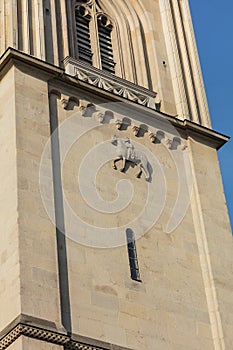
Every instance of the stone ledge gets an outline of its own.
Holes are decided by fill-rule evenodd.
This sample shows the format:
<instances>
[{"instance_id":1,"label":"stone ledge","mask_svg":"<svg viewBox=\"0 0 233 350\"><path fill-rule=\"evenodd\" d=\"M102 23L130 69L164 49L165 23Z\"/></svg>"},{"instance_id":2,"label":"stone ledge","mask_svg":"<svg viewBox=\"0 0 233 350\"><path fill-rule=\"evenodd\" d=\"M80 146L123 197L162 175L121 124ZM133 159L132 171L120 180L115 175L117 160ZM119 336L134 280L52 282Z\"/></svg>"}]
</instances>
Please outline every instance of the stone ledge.
<instances>
[{"instance_id":1,"label":"stone ledge","mask_svg":"<svg viewBox=\"0 0 233 350\"><path fill-rule=\"evenodd\" d=\"M65 67L65 73L89 84L110 92L114 94L152 109L156 109L156 104L155 99L157 94L156 93L145 88L128 81L117 76L99 69L98 69L79 60L71 57L66 57L63 62Z\"/></svg>"},{"instance_id":2,"label":"stone ledge","mask_svg":"<svg viewBox=\"0 0 233 350\"><path fill-rule=\"evenodd\" d=\"M54 323L39 319L31 316L22 315L18 317L10 324L0 334L0 350L5 350L12 344L21 336L25 336L28 337L45 342L63 346L65 350L130 350L129 348L125 348L120 346L90 338L73 334L69 336L62 327L58 328Z\"/></svg>"},{"instance_id":3,"label":"stone ledge","mask_svg":"<svg viewBox=\"0 0 233 350\"><path fill-rule=\"evenodd\" d=\"M14 60L22 62L28 64L32 67L39 68L44 71L51 74L51 76L59 76L63 74L64 74L64 69L58 67L34 57L10 47L3 53L3 54L0 58L0 78L4 74L3 69L14 64Z\"/></svg>"},{"instance_id":4,"label":"stone ledge","mask_svg":"<svg viewBox=\"0 0 233 350\"><path fill-rule=\"evenodd\" d=\"M52 78L54 84L60 84L62 83L67 84L75 88L81 88L93 93L94 94L99 96L101 91L101 96L106 98L110 101L118 102L128 102L124 104L130 108L135 107L135 112L142 115L145 119L145 123L152 124L157 121L165 122L169 122L180 131L184 131L186 138L190 136L196 138L201 142L206 142L208 145L217 149L221 148L229 139L229 137L201 125L195 123L189 120L182 120L174 116L169 115L130 100L126 99L119 95L113 94L107 90L101 89L84 81L79 80L66 74L64 69L52 65L12 48L8 48L0 58L0 78L6 73L9 68L17 62L34 68L44 72L48 75L48 80ZM142 89L148 91L147 89L141 88Z\"/></svg>"}]
</instances>

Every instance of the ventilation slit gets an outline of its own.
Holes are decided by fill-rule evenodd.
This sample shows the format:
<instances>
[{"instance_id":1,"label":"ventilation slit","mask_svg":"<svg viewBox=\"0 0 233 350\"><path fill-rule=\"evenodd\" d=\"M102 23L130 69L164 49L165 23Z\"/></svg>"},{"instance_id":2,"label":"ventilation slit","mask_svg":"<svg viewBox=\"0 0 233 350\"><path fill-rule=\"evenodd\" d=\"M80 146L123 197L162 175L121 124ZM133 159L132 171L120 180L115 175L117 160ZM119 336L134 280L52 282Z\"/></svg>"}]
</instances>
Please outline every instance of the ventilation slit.
<instances>
[{"instance_id":1,"label":"ventilation slit","mask_svg":"<svg viewBox=\"0 0 233 350\"><path fill-rule=\"evenodd\" d=\"M133 280L141 282L139 268L137 254L136 245L133 231L131 229L127 229L126 232L127 244L129 261L131 277Z\"/></svg>"}]
</instances>

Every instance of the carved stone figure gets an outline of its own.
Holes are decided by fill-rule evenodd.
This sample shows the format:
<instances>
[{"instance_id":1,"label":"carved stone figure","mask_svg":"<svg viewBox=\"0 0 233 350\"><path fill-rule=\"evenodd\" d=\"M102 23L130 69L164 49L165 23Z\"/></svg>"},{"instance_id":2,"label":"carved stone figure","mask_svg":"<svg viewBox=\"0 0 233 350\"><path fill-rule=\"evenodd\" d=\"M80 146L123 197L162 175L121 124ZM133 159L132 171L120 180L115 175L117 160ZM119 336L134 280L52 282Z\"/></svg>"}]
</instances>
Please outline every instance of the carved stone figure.
<instances>
[{"instance_id":1,"label":"carved stone figure","mask_svg":"<svg viewBox=\"0 0 233 350\"><path fill-rule=\"evenodd\" d=\"M121 160L123 161L122 168L120 169L123 173L124 172L126 163L126 161L130 161L141 168L137 176L139 178L140 178L142 173L143 172L147 181L150 179L150 174L148 168L148 160L146 156L143 152L140 151L135 149L134 146L129 138L123 139L119 139L115 136L114 136L111 142L115 147L116 145L116 151L117 157L113 162L113 167L116 171L117 170L116 163Z\"/></svg>"},{"instance_id":2,"label":"carved stone figure","mask_svg":"<svg viewBox=\"0 0 233 350\"><path fill-rule=\"evenodd\" d=\"M131 159L135 159L134 147L132 143L131 144L131 140L127 137L127 138L123 140L122 138L122 140L125 144L127 148L127 160Z\"/></svg>"}]
</instances>

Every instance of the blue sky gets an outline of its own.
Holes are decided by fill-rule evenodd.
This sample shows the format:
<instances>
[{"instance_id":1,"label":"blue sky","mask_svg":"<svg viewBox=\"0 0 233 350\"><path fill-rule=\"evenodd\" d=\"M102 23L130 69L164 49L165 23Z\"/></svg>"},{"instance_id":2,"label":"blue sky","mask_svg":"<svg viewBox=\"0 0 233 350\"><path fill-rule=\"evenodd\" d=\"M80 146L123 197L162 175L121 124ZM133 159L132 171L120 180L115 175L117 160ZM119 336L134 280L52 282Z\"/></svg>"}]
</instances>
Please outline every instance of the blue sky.
<instances>
[{"instance_id":1,"label":"blue sky","mask_svg":"<svg viewBox=\"0 0 233 350\"><path fill-rule=\"evenodd\" d=\"M224 0L220 2L217 0L189 0L192 14L193 22L205 84L209 106L213 128L217 131L230 136L232 138L224 147L219 150L219 157L228 208L231 221L233 228L233 179L232 175L233 171L233 0Z\"/></svg>"}]
</instances>

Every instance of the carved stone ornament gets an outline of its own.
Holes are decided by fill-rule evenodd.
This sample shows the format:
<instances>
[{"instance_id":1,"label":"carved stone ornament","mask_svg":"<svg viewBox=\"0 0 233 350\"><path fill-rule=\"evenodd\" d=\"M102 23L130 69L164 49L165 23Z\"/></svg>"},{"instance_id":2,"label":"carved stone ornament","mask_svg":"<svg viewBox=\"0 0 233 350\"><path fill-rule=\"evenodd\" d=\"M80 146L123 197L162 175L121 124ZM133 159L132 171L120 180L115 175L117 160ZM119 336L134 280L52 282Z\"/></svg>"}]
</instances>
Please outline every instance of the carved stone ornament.
<instances>
[{"instance_id":1,"label":"carved stone ornament","mask_svg":"<svg viewBox=\"0 0 233 350\"><path fill-rule=\"evenodd\" d=\"M139 166L140 170L138 174L137 173L137 178L140 178L142 173L144 173L146 179L148 182L150 178L150 174L148 168L148 160L146 156L143 152L136 149L135 148L133 144L129 138L124 139L120 139L115 136L114 137L111 142L115 147L116 145L116 153L117 157L114 159L113 163L113 167L116 171L117 170L116 163L121 160L122 160L122 167L119 171L123 172L125 171L126 161L129 161L138 166Z\"/></svg>"},{"instance_id":2,"label":"carved stone ornament","mask_svg":"<svg viewBox=\"0 0 233 350\"><path fill-rule=\"evenodd\" d=\"M32 338L44 342L58 345L62 347L66 350L106 350L106 347L90 345L79 342L72 339L68 336L64 334L60 334L57 332L44 329L35 326L19 323L4 336L0 340L0 350L5 350L11 346L20 336L24 336ZM120 350L121 349L125 349L118 347L115 348ZM111 349L115 349L114 345ZM43 345L42 346L43 349Z\"/></svg>"},{"instance_id":3,"label":"carved stone ornament","mask_svg":"<svg viewBox=\"0 0 233 350\"><path fill-rule=\"evenodd\" d=\"M82 117L90 117L94 118L101 124L115 123L117 130L125 130L130 126L132 130L135 137L141 137L140 132L142 130L143 137L148 136L152 144L159 144L163 142L170 150L178 150L178 146L183 152L187 147L186 143L185 143L178 137L164 132L163 130L149 129L148 125L144 124L140 124L128 117L122 117L113 113L113 111L107 110L88 101L81 100L79 101L77 97L73 96L65 96L57 92L57 95L63 108L67 110L73 109L77 105Z\"/></svg>"},{"instance_id":4,"label":"carved stone ornament","mask_svg":"<svg viewBox=\"0 0 233 350\"><path fill-rule=\"evenodd\" d=\"M177 149L178 146L181 145L181 139L177 137L175 137L171 139L167 139L166 142L168 146L168 147L170 150L174 150ZM185 150L184 146L182 146L182 150Z\"/></svg>"},{"instance_id":5,"label":"carved stone ornament","mask_svg":"<svg viewBox=\"0 0 233 350\"><path fill-rule=\"evenodd\" d=\"M80 80L88 83L101 89L108 91L112 93L123 97L129 100L156 110L156 105L155 101L156 93L145 88L134 84L128 81L113 75L109 73L86 64L80 60L69 57L64 58L64 64L66 73L70 75L75 77Z\"/></svg>"},{"instance_id":6,"label":"carved stone ornament","mask_svg":"<svg viewBox=\"0 0 233 350\"><path fill-rule=\"evenodd\" d=\"M62 107L66 110L73 110L74 108L75 107L79 105L79 101L76 97L72 96L61 95L61 101Z\"/></svg>"},{"instance_id":7,"label":"carved stone ornament","mask_svg":"<svg viewBox=\"0 0 233 350\"><path fill-rule=\"evenodd\" d=\"M102 123L103 123L105 119L105 113L101 112L98 112L97 114L97 118L101 124Z\"/></svg>"},{"instance_id":8,"label":"carved stone ornament","mask_svg":"<svg viewBox=\"0 0 233 350\"><path fill-rule=\"evenodd\" d=\"M154 133L150 132L149 135L149 137L152 143L154 143L156 139L156 135Z\"/></svg>"},{"instance_id":9,"label":"carved stone ornament","mask_svg":"<svg viewBox=\"0 0 233 350\"><path fill-rule=\"evenodd\" d=\"M134 134L136 137L139 133L140 129L140 127L136 125L133 125L132 128Z\"/></svg>"},{"instance_id":10,"label":"carved stone ornament","mask_svg":"<svg viewBox=\"0 0 233 350\"><path fill-rule=\"evenodd\" d=\"M120 130L122 125L123 124L121 120L117 119L115 122L117 129Z\"/></svg>"}]
</instances>

